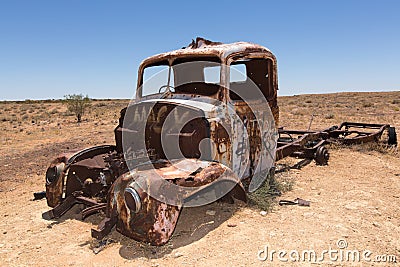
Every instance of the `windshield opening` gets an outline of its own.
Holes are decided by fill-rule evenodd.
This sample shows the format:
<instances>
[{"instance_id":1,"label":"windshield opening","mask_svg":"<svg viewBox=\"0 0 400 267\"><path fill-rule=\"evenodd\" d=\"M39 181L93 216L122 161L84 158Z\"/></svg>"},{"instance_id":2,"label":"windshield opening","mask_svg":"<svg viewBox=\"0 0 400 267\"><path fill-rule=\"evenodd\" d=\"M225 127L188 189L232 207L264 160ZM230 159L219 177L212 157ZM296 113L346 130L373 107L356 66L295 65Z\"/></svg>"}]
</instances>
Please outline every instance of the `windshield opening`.
<instances>
[{"instance_id":1,"label":"windshield opening","mask_svg":"<svg viewBox=\"0 0 400 267\"><path fill-rule=\"evenodd\" d=\"M159 62L162 64L153 64L145 67L142 76L142 97L155 94L164 93L168 91L175 94L189 94L203 96L212 96L217 95L221 84L221 67L219 58L215 57L205 57L187 58L177 58L170 67L167 62Z\"/></svg>"}]
</instances>

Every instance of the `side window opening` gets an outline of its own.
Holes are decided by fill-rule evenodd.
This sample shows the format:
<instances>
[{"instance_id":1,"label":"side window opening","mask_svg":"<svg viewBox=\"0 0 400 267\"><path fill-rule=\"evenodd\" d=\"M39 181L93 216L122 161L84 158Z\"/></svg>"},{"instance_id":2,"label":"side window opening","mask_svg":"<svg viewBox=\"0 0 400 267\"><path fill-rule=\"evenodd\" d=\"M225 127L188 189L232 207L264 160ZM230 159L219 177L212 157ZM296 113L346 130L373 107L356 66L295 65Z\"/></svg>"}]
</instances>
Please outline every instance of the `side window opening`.
<instances>
[{"instance_id":1,"label":"side window opening","mask_svg":"<svg viewBox=\"0 0 400 267\"><path fill-rule=\"evenodd\" d=\"M268 100L274 93L273 88L272 61L269 59L259 58L254 59L240 60L231 64L230 69L230 79L229 83L230 87L230 98L235 101L236 100L243 100L241 96L243 96L248 100L255 99L259 99L263 95ZM247 77L243 77L244 73ZM261 91L262 95L260 95Z\"/></svg>"},{"instance_id":2,"label":"side window opening","mask_svg":"<svg viewBox=\"0 0 400 267\"><path fill-rule=\"evenodd\" d=\"M247 73L246 69L246 65L242 63L238 64L232 65L230 67L230 83L240 82L244 82L247 80L247 76L246 73Z\"/></svg>"}]
</instances>

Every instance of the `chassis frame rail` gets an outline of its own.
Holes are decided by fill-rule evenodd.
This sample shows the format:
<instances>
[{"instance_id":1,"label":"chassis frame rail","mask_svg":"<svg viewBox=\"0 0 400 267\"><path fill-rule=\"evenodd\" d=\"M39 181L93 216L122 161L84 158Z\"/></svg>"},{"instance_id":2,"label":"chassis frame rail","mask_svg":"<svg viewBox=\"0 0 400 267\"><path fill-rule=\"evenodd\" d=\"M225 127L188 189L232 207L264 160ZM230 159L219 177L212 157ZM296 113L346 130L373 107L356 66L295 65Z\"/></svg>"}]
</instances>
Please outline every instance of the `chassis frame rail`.
<instances>
[{"instance_id":1,"label":"chassis frame rail","mask_svg":"<svg viewBox=\"0 0 400 267\"><path fill-rule=\"evenodd\" d=\"M320 131L287 130L282 128L278 129L279 136L276 153L276 160L278 161L288 156L306 159L314 159L318 165L327 165L329 158L329 153L327 149L324 145L334 143L347 145L374 142L378 142L384 132L388 131L388 136L387 145L397 145L397 138L395 128L387 124L378 124L351 122L344 122L337 126L333 126L327 129Z\"/></svg>"}]
</instances>

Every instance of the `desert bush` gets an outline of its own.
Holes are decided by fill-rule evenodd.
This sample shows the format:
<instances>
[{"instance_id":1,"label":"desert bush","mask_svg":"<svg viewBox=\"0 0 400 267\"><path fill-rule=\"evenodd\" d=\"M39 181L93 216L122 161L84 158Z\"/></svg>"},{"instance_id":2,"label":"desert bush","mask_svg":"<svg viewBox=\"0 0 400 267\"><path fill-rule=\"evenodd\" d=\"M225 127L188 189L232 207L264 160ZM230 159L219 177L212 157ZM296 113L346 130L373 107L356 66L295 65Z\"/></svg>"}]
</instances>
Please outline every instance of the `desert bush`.
<instances>
[{"instance_id":1,"label":"desert bush","mask_svg":"<svg viewBox=\"0 0 400 267\"><path fill-rule=\"evenodd\" d=\"M104 107L108 105L105 103L98 103L93 106L98 107Z\"/></svg>"},{"instance_id":2,"label":"desert bush","mask_svg":"<svg viewBox=\"0 0 400 267\"><path fill-rule=\"evenodd\" d=\"M378 152L382 154L386 154L394 156L398 156L398 148L395 146L390 146L385 143L379 142L380 143L373 142L369 143L365 143L352 146L354 150L360 152L365 153L369 153Z\"/></svg>"},{"instance_id":3,"label":"desert bush","mask_svg":"<svg viewBox=\"0 0 400 267\"><path fill-rule=\"evenodd\" d=\"M34 100L26 99L23 101L22 102L22 103L29 104L31 104L35 102Z\"/></svg>"},{"instance_id":4,"label":"desert bush","mask_svg":"<svg viewBox=\"0 0 400 267\"><path fill-rule=\"evenodd\" d=\"M21 105L20 107L20 111L23 112L24 112L29 108L25 105Z\"/></svg>"},{"instance_id":5,"label":"desert bush","mask_svg":"<svg viewBox=\"0 0 400 267\"><path fill-rule=\"evenodd\" d=\"M361 105L365 108L374 106L373 105L373 103L363 103L363 105Z\"/></svg>"},{"instance_id":6,"label":"desert bush","mask_svg":"<svg viewBox=\"0 0 400 267\"><path fill-rule=\"evenodd\" d=\"M82 117L90 106L91 106L90 101L88 95L85 96L81 94L77 95L78 94L73 94L71 95L66 95L64 101L64 102L67 106L68 110L76 115L77 120L78 124L80 122Z\"/></svg>"},{"instance_id":7,"label":"desert bush","mask_svg":"<svg viewBox=\"0 0 400 267\"><path fill-rule=\"evenodd\" d=\"M325 119L333 119L335 117L334 114L327 114L325 117Z\"/></svg>"}]
</instances>

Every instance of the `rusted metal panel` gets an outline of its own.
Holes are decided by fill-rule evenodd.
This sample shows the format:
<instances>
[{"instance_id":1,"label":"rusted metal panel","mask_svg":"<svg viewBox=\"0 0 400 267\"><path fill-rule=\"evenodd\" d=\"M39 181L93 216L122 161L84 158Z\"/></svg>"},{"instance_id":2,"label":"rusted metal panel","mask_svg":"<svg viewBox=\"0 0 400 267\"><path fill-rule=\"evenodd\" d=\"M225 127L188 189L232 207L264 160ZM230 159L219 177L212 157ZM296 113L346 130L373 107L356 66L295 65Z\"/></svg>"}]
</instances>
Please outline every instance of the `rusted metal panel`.
<instances>
[{"instance_id":1,"label":"rusted metal panel","mask_svg":"<svg viewBox=\"0 0 400 267\"><path fill-rule=\"evenodd\" d=\"M139 187L135 187L135 190L139 191L139 195L141 200L141 210L137 213L129 209L125 202L125 190L128 186L132 186L135 181L133 176L129 174L121 177L112 185L110 195L109 210L117 210L117 230L127 236L139 241L150 243L154 245L162 245L168 241L173 232L180 213L181 207L171 206L152 198Z\"/></svg>"},{"instance_id":2,"label":"rusted metal panel","mask_svg":"<svg viewBox=\"0 0 400 267\"><path fill-rule=\"evenodd\" d=\"M222 174L226 171L226 167L217 163L206 163L200 164L196 161L192 160L182 160L173 164L167 163L161 167L156 169L145 169L139 169L134 173L128 173L118 178L113 184L111 188L109 197L107 217L104 221L113 221L112 217L116 217L116 224L117 230L125 235L137 240L157 245L165 244L171 236L174 230L181 210L187 199L193 197L198 191L186 191L182 189L192 187L204 189L209 185L221 178ZM131 190L137 194L141 201L140 208L127 202L127 194L130 194ZM166 204L168 198L176 198L181 205L172 205ZM246 195L242 186L235 196L241 198ZM226 181L233 181L235 184L239 182L234 176L227 178L222 178ZM199 166L208 166L203 169L198 171L192 171ZM156 195L164 197L164 201L151 197ZM163 183L160 179L168 181L167 183ZM180 185L179 189L173 186Z\"/></svg>"},{"instance_id":3,"label":"rusted metal panel","mask_svg":"<svg viewBox=\"0 0 400 267\"><path fill-rule=\"evenodd\" d=\"M69 196L76 192L81 192L84 196L101 198L101 191L105 202L105 195L107 191L107 183L111 183L117 178L113 175L118 174L118 171L111 174L110 169L114 168L111 163L110 156L115 150L115 146L106 145L83 150L76 153L63 155L55 159L50 165L46 172L46 196L49 207L55 207L63 202ZM121 165L117 168L122 170Z\"/></svg>"},{"instance_id":4,"label":"rusted metal panel","mask_svg":"<svg viewBox=\"0 0 400 267\"><path fill-rule=\"evenodd\" d=\"M46 172L46 197L48 206L53 207L57 206L62 202L63 186L65 174L64 170L66 163L67 165L68 160L66 156L61 156L52 161Z\"/></svg>"}]
</instances>

